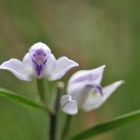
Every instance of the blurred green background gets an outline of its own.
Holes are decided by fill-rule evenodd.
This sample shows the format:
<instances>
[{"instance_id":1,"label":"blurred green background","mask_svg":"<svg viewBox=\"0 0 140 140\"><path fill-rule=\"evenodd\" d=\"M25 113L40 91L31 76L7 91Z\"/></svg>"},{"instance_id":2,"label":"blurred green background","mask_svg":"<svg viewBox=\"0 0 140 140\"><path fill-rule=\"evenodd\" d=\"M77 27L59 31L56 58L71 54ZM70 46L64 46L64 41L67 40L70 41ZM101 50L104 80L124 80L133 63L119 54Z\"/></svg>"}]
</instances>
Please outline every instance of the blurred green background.
<instances>
[{"instance_id":1,"label":"blurred green background","mask_svg":"<svg viewBox=\"0 0 140 140\"><path fill-rule=\"evenodd\" d=\"M140 108L140 96L139 92L140 88L140 60L140 1L138 0L59 0L0 0L0 63L10 58L15 57L21 59L28 50L29 47L34 43L41 41L47 44L52 50L54 54L58 57L65 55L79 63L80 65L79 69L88 69L97 67L103 64L107 65L104 76L103 85L122 79L126 81L126 84L124 85L116 92L112 96L99 110L88 113L81 112L76 116L74 118L71 128L72 132L69 134L72 135L93 125L93 124L108 120L114 117ZM46 119L45 113L36 109L32 109L18 105L4 98L0 98L0 140L45 140L47 136L47 131L48 123ZM35 81L29 83L18 80L13 75L6 71L0 70L0 86L13 90L37 102L38 98ZM98 140L140 140L140 121L136 121L110 132L106 133L91 139ZM78 69L74 69L65 76L62 80L68 81L69 76ZM64 118L64 114L62 114L62 123Z\"/></svg>"}]
</instances>

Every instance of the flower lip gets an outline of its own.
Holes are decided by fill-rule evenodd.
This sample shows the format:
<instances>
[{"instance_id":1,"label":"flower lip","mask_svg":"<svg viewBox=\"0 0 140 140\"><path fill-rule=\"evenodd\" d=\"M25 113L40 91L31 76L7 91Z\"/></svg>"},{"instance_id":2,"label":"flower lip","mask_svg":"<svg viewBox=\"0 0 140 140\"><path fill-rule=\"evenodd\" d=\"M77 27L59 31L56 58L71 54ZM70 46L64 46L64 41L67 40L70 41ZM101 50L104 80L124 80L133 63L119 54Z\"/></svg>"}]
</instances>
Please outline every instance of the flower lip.
<instances>
[{"instance_id":1,"label":"flower lip","mask_svg":"<svg viewBox=\"0 0 140 140\"><path fill-rule=\"evenodd\" d=\"M38 64L45 64L47 60L47 54L44 50L40 49L36 50L32 55L32 61Z\"/></svg>"},{"instance_id":2,"label":"flower lip","mask_svg":"<svg viewBox=\"0 0 140 140\"><path fill-rule=\"evenodd\" d=\"M46 52L42 49L38 49L34 51L33 54L30 55L32 55L31 58L32 61L35 68L35 73L36 71L37 76L41 76L41 75L43 72L44 71L48 56L47 52Z\"/></svg>"},{"instance_id":3,"label":"flower lip","mask_svg":"<svg viewBox=\"0 0 140 140\"><path fill-rule=\"evenodd\" d=\"M47 61L48 61L49 53L50 55L51 51L47 45L41 42L37 42L39 43L36 43L31 47L29 51L31 60L32 62L32 64L34 68L35 73L37 77L42 77L44 74L45 69Z\"/></svg>"},{"instance_id":4,"label":"flower lip","mask_svg":"<svg viewBox=\"0 0 140 140\"><path fill-rule=\"evenodd\" d=\"M95 88L98 94L99 93L101 93L99 94L103 96L103 90L101 85L97 85L96 87L95 85Z\"/></svg>"},{"instance_id":5,"label":"flower lip","mask_svg":"<svg viewBox=\"0 0 140 140\"><path fill-rule=\"evenodd\" d=\"M87 89L93 89L98 93L103 96L103 93L101 85L96 85L90 84L86 84L85 87Z\"/></svg>"},{"instance_id":6,"label":"flower lip","mask_svg":"<svg viewBox=\"0 0 140 140\"><path fill-rule=\"evenodd\" d=\"M91 84L87 84L86 86L85 84L85 88L91 88L95 87Z\"/></svg>"}]
</instances>

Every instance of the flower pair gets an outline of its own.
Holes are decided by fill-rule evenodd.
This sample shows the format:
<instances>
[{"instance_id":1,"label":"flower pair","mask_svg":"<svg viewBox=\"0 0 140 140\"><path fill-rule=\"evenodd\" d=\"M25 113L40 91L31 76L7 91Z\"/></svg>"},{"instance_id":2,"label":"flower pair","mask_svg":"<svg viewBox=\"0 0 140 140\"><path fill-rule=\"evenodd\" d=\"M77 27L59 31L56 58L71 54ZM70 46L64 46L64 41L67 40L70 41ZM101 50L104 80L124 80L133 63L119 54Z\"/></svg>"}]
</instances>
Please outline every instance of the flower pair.
<instances>
[{"instance_id":1,"label":"flower pair","mask_svg":"<svg viewBox=\"0 0 140 140\"><path fill-rule=\"evenodd\" d=\"M101 82L105 66L103 64L103 66L90 70L82 70L75 73L70 79L68 83L67 90L67 95L62 96L61 100L61 104L62 110L66 113L73 115L77 113L78 111L78 106L86 111L88 111L93 110L101 106L107 99L122 83L122 81L118 81L110 85L103 88L102 89ZM13 73L18 79L26 81L31 81L32 77L40 78L44 78L45 76L49 81L58 80L63 77L66 73L67 72L74 67L78 66L78 64L72 60L71 60L64 56L57 59L55 57L52 53L50 49L46 44L40 42L35 44L30 48L28 53L26 53L22 61L21 61L17 59L13 58L7 61L6 61L0 65L0 69L4 69L9 71Z\"/></svg>"}]
</instances>

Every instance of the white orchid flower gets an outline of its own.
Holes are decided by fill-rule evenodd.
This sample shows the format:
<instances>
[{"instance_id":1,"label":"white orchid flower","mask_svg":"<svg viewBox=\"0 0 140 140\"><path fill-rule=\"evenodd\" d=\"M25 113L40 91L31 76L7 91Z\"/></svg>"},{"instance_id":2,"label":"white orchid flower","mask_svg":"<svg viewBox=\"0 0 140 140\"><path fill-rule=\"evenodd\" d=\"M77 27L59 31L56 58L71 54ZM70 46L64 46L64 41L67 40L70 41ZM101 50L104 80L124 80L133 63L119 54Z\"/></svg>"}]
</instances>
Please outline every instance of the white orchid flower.
<instances>
[{"instance_id":1,"label":"white orchid flower","mask_svg":"<svg viewBox=\"0 0 140 140\"><path fill-rule=\"evenodd\" d=\"M15 75L18 79L26 81L31 81L34 76L37 78L47 77L49 81L50 80L57 80L64 76L66 73L67 72L74 67L78 66L78 64L72 60L71 60L64 56L56 60L55 56L52 54L50 49L46 44L39 42L40 43L36 43L30 48L28 53L26 53L22 61L21 61L17 59L13 58L7 61L6 61L0 65L0 69L8 70L9 71Z\"/></svg>"},{"instance_id":2,"label":"white orchid flower","mask_svg":"<svg viewBox=\"0 0 140 140\"><path fill-rule=\"evenodd\" d=\"M89 70L82 70L75 73L70 79L68 83L67 92L69 94L62 96L61 101L62 110L66 113L70 114L71 115L78 113L78 107L84 110L85 111L89 111L94 110L100 107L110 96L123 82L124 81L119 81L115 82L112 84L102 88L101 83L105 66L106 65L104 65L95 69Z\"/></svg>"}]
</instances>

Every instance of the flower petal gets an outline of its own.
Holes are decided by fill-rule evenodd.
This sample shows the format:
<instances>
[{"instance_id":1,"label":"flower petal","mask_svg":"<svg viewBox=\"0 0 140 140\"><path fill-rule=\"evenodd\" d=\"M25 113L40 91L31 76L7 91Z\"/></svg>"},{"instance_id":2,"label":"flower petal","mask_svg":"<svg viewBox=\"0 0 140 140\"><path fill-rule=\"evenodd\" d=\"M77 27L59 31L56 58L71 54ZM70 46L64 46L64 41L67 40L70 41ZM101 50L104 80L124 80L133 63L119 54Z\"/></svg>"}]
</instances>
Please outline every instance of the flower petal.
<instances>
[{"instance_id":1,"label":"flower petal","mask_svg":"<svg viewBox=\"0 0 140 140\"><path fill-rule=\"evenodd\" d=\"M87 98L88 94L94 87L95 86L89 87L88 87L86 83L76 83L78 84L74 84L70 86L68 86L67 90L68 96L69 94L72 98L73 99L76 101L77 101L78 105L84 103L86 98Z\"/></svg>"},{"instance_id":2,"label":"flower petal","mask_svg":"<svg viewBox=\"0 0 140 140\"><path fill-rule=\"evenodd\" d=\"M52 54L50 54L48 58L48 62L47 60L45 75L46 74L48 79L51 80L52 72L53 71L56 64L56 59L54 55Z\"/></svg>"},{"instance_id":3,"label":"flower petal","mask_svg":"<svg viewBox=\"0 0 140 140\"><path fill-rule=\"evenodd\" d=\"M50 74L49 79L50 80L58 80L63 77L66 73L67 72L74 67L78 66L78 64L72 60L71 60L66 57L61 57L57 60L56 61L54 66L53 64L52 71L47 72Z\"/></svg>"},{"instance_id":4,"label":"flower petal","mask_svg":"<svg viewBox=\"0 0 140 140\"><path fill-rule=\"evenodd\" d=\"M114 83L103 88L103 96L96 92L97 93L93 92L95 93L91 92L89 93L87 98L84 104L82 105L81 106L82 109L86 111L89 111L94 110L100 107L110 96L116 89L117 91L117 88L124 82L122 81L116 81L118 82L114 82Z\"/></svg>"},{"instance_id":5,"label":"flower petal","mask_svg":"<svg viewBox=\"0 0 140 140\"><path fill-rule=\"evenodd\" d=\"M30 53L26 53L23 59L23 65L25 65L27 70L31 73L33 72L33 69L31 61Z\"/></svg>"},{"instance_id":6,"label":"flower petal","mask_svg":"<svg viewBox=\"0 0 140 140\"><path fill-rule=\"evenodd\" d=\"M0 65L0 69L8 70L9 71L13 73L18 79L26 81L31 81L31 74L23 63L23 62L17 59L11 59L7 61L6 61Z\"/></svg>"},{"instance_id":7,"label":"flower petal","mask_svg":"<svg viewBox=\"0 0 140 140\"><path fill-rule=\"evenodd\" d=\"M81 83L85 82L88 83L92 83L94 85L99 85L101 82L105 66L106 65L103 65L99 67L94 69L88 70L81 70L77 72L73 75L72 76L69 81L68 83L69 87L71 84Z\"/></svg>"},{"instance_id":8,"label":"flower petal","mask_svg":"<svg viewBox=\"0 0 140 140\"><path fill-rule=\"evenodd\" d=\"M78 113L78 109L77 102L76 101L72 99L72 97L68 95L65 95L61 97L61 106L63 111L68 114L73 115L77 114Z\"/></svg>"},{"instance_id":9,"label":"flower petal","mask_svg":"<svg viewBox=\"0 0 140 140\"><path fill-rule=\"evenodd\" d=\"M34 52L39 49L43 50L48 53L51 53L51 51L49 47L44 43L40 42L33 44L30 49L29 51L32 55L33 53Z\"/></svg>"},{"instance_id":10,"label":"flower petal","mask_svg":"<svg viewBox=\"0 0 140 140\"><path fill-rule=\"evenodd\" d=\"M32 65L31 65L33 68L34 73L37 78L41 78L45 76L46 76L46 71L48 60L51 54L51 51L49 47L45 44L41 42L37 42L39 43L35 43L34 46L33 44L29 50L30 63L31 61Z\"/></svg>"}]
</instances>

